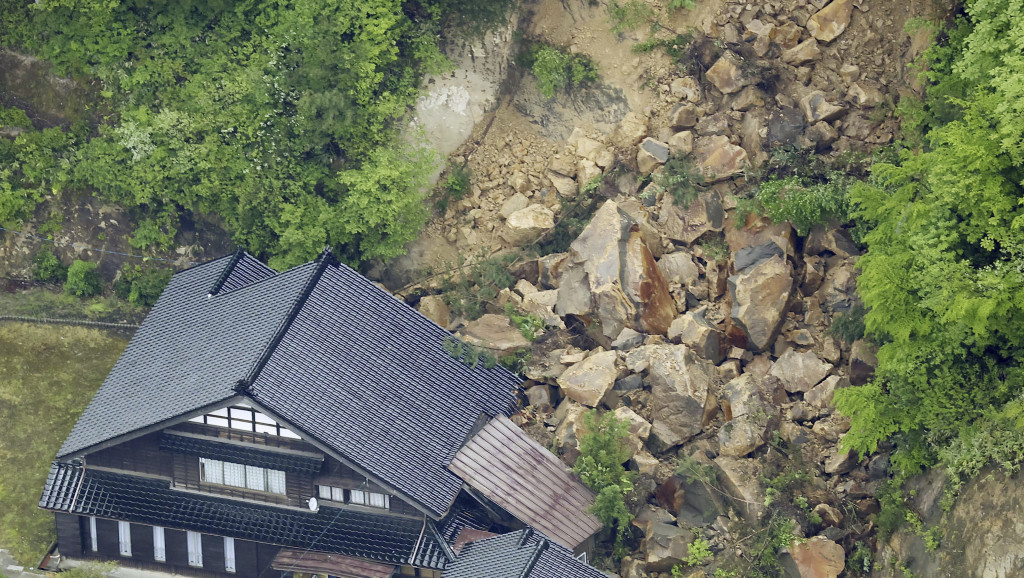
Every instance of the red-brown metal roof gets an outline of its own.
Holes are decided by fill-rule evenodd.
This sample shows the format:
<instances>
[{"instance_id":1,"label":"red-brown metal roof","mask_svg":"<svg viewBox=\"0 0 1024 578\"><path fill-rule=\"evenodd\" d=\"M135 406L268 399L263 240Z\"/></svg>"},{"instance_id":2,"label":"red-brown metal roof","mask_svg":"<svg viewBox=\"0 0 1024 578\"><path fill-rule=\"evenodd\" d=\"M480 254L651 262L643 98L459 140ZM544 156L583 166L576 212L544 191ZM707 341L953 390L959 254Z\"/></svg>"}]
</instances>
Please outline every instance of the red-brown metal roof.
<instances>
[{"instance_id":1,"label":"red-brown metal roof","mask_svg":"<svg viewBox=\"0 0 1024 578\"><path fill-rule=\"evenodd\" d=\"M577 480L557 457L527 435L506 417L498 416L489 421L480 431L463 446L449 465L449 469L465 481L471 487L547 537L572 550L601 528L602 524L588 511L594 500L594 494Z\"/></svg>"},{"instance_id":2,"label":"red-brown metal roof","mask_svg":"<svg viewBox=\"0 0 1024 578\"><path fill-rule=\"evenodd\" d=\"M345 578L390 578L395 570L395 566L373 562L365 559L314 551L307 551L282 548L272 561L271 567L279 571L301 572L330 575Z\"/></svg>"}]
</instances>

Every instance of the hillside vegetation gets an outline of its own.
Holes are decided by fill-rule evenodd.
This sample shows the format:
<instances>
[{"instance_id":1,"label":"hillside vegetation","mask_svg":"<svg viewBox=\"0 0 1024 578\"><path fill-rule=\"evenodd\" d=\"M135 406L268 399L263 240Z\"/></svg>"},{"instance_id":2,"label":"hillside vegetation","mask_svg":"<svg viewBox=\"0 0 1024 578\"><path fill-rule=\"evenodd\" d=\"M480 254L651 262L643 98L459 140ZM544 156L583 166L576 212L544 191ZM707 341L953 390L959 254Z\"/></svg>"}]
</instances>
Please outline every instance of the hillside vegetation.
<instances>
[{"instance_id":1,"label":"hillside vegetation","mask_svg":"<svg viewBox=\"0 0 1024 578\"><path fill-rule=\"evenodd\" d=\"M99 110L111 110L99 127L75 126L68 130L27 131L0 149L5 168L0 171L0 223L8 226L29 217L42 196L70 189L94 189L109 200L141 212L133 240L135 247L168 249L183 215L196 212L218 215L232 232L236 242L281 268L306 261L330 243L351 261L394 256L417 234L426 216L421 200L434 157L413 139L400 139L397 128L418 95L422 74L448 66L438 47L441 28L458 23L466 27L495 21L505 12L507 1L411 0L267 2L258 0L198 2L138 2L130 0L56 0L34 3L5 0L0 1L0 35L6 43L52 62L57 69L100 87Z\"/></svg>"},{"instance_id":2,"label":"hillside vegetation","mask_svg":"<svg viewBox=\"0 0 1024 578\"><path fill-rule=\"evenodd\" d=\"M871 384L837 393L837 406L853 420L846 443L862 452L873 452L880 441L894 436L899 448L892 460L899 476L908 476L940 461L950 467L955 481L992 461L1015 469L1024 457L1021 387L1024 358L1024 104L1021 98L1024 87L1024 24L1019 17L1022 4L1009 0L976 0L966 3L966 13L958 19L947 37L924 55L929 85L924 105L901 103L910 143L918 130L921 146L903 150L898 162L876 164L871 181L851 187L855 217L867 224L867 252L860 262L859 294L868 308L866 330L881 344L877 377Z\"/></svg>"}]
</instances>

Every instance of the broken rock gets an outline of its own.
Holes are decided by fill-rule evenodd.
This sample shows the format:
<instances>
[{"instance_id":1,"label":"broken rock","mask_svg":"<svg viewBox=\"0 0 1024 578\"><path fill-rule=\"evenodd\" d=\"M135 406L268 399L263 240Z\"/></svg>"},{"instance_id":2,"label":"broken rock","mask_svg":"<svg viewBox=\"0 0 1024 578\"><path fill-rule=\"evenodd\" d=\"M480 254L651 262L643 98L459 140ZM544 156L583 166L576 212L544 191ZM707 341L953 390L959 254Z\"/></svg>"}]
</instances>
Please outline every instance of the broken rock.
<instances>
[{"instance_id":1,"label":"broken rock","mask_svg":"<svg viewBox=\"0 0 1024 578\"><path fill-rule=\"evenodd\" d=\"M664 164L668 160L670 150L667 144L648 137L642 143L637 154L637 162L640 172L645 175L650 173L656 167Z\"/></svg>"},{"instance_id":2,"label":"broken rock","mask_svg":"<svg viewBox=\"0 0 1024 578\"><path fill-rule=\"evenodd\" d=\"M811 38L784 51L782 57L785 63L795 66L800 66L821 59L821 52L816 39Z\"/></svg>"},{"instance_id":3,"label":"broken rock","mask_svg":"<svg viewBox=\"0 0 1024 578\"><path fill-rule=\"evenodd\" d=\"M666 449L683 443L701 431L707 397L714 378L714 367L710 362L701 359L685 345L658 345L644 348L649 366L648 380L651 385L652 433Z\"/></svg>"},{"instance_id":4,"label":"broken rock","mask_svg":"<svg viewBox=\"0 0 1024 578\"><path fill-rule=\"evenodd\" d=\"M544 232L554 227L554 215L551 210L542 205L534 204L511 214L506 221L506 228L502 236L510 245L519 246L531 242Z\"/></svg>"},{"instance_id":5,"label":"broken rock","mask_svg":"<svg viewBox=\"0 0 1024 578\"><path fill-rule=\"evenodd\" d=\"M845 553L843 547L835 542L822 536L815 536L801 543L794 540L789 549L781 558L784 567L791 578L837 578L843 571L845 567Z\"/></svg>"},{"instance_id":6,"label":"broken rock","mask_svg":"<svg viewBox=\"0 0 1024 578\"><path fill-rule=\"evenodd\" d=\"M599 321L602 334L610 341L618 336L624 327L629 327L641 333L664 334L675 315L675 305L665 280L655 262L653 255L644 240L638 222L612 201L608 201L596 212L583 232L570 246L569 257L563 265L556 311L561 317L570 314L595 318Z\"/></svg>"},{"instance_id":7,"label":"broken rock","mask_svg":"<svg viewBox=\"0 0 1024 578\"><path fill-rule=\"evenodd\" d=\"M753 78L743 70L741 57L730 51L726 51L706 72L706 79L710 82L724 94L731 94L754 82Z\"/></svg>"},{"instance_id":8,"label":"broken rock","mask_svg":"<svg viewBox=\"0 0 1024 578\"><path fill-rule=\"evenodd\" d=\"M835 119L842 115L845 111L843 107L829 103L824 92L816 89L800 99L800 106L805 116L806 121L811 125L820 121L830 121Z\"/></svg>"},{"instance_id":9,"label":"broken rock","mask_svg":"<svg viewBox=\"0 0 1024 578\"><path fill-rule=\"evenodd\" d=\"M518 328L513 325L506 315L486 314L476 320L471 322L459 331L459 336L468 344L488 349L497 355L506 355L518 349L529 347L530 343L522 334Z\"/></svg>"}]
</instances>

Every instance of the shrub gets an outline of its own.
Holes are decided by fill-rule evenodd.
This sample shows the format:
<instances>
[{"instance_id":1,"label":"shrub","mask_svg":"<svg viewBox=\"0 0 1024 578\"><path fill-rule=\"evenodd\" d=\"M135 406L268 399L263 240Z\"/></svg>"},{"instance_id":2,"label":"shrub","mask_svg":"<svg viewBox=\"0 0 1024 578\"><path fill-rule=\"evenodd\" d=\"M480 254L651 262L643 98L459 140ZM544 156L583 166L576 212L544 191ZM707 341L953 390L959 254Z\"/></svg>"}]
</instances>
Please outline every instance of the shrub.
<instances>
[{"instance_id":1,"label":"shrub","mask_svg":"<svg viewBox=\"0 0 1024 578\"><path fill-rule=\"evenodd\" d=\"M840 339L847 343L851 343L865 336L865 325L864 318L866 311L862 304L857 303L846 312L835 315L827 331L829 335Z\"/></svg>"},{"instance_id":2,"label":"shrub","mask_svg":"<svg viewBox=\"0 0 1024 578\"><path fill-rule=\"evenodd\" d=\"M655 180L656 184L672 196L674 204L685 209L689 207L697 197L700 191L698 184L701 178L694 167L691 159L683 155L671 155L664 167Z\"/></svg>"},{"instance_id":3,"label":"shrub","mask_svg":"<svg viewBox=\"0 0 1024 578\"><path fill-rule=\"evenodd\" d=\"M626 0L621 3L617 0L611 0L607 7L612 32L620 36L624 33L638 28L643 25L652 23L656 20L653 8L642 0Z\"/></svg>"},{"instance_id":4,"label":"shrub","mask_svg":"<svg viewBox=\"0 0 1024 578\"><path fill-rule=\"evenodd\" d=\"M33 278L39 282L56 284L65 282L68 275L68 267L64 265L52 250L48 248L39 251L33 259L34 266L33 271Z\"/></svg>"},{"instance_id":5,"label":"shrub","mask_svg":"<svg viewBox=\"0 0 1024 578\"><path fill-rule=\"evenodd\" d=\"M464 317L473 321L483 315L488 304L494 301L502 289L509 288L515 283L515 277L509 272L508 267L517 257L512 254L483 259L471 265L466 265L461 261L455 271L443 279L441 285L443 299L455 315Z\"/></svg>"},{"instance_id":6,"label":"shrub","mask_svg":"<svg viewBox=\"0 0 1024 578\"><path fill-rule=\"evenodd\" d=\"M116 296L133 304L145 306L153 306L171 279L173 271L169 269L145 268L135 265L126 265L122 269L114 285L114 291Z\"/></svg>"},{"instance_id":7,"label":"shrub","mask_svg":"<svg viewBox=\"0 0 1024 578\"><path fill-rule=\"evenodd\" d=\"M543 43L533 43L527 49L520 59L520 64L529 68L537 79L538 89L542 96L546 98L551 98L558 92L564 89L581 86L590 83L595 82L598 78L596 67L590 59L581 55L571 54L562 49Z\"/></svg>"},{"instance_id":8,"label":"shrub","mask_svg":"<svg viewBox=\"0 0 1024 578\"><path fill-rule=\"evenodd\" d=\"M64 286L65 293L78 296L92 296L100 294L103 288L103 282L97 270L97 264L80 260L75 260L69 268Z\"/></svg>"},{"instance_id":9,"label":"shrub","mask_svg":"<svg viewBox=\"0 0 1024 578\"><path fill-rule=\"evenodd\" d=\"M544 332L545 326L544 320L535 314L531 313L525 313L518 310L513 303L506 303L504 311L514 325L518 328L523 336L530 341L534 341Z\"/></svg>"},{"instance_id":10,"label":"shrub","mask_svg":"<svg viewBox=\"0 0 1024 578\"><path fill-rule=\"evenodd\" d=\"M452 202L456 202L464 198L471 190L471 179L472 173L466 165L450 164L448 172L437 188L438 192L438 198L436 205L439 211L445 212Z\"/></svg>"}]
</instances>

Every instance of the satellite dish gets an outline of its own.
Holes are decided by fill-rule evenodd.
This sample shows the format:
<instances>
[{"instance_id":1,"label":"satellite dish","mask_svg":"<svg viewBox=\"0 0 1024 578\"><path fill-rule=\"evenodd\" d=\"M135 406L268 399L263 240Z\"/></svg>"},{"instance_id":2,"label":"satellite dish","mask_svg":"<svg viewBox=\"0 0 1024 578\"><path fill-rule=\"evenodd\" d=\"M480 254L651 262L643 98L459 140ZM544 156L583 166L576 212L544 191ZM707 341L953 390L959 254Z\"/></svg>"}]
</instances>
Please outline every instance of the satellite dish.
<instances>
[{"instance_id":1,"label":"satellite dish","mask_svg":"<svg viewBox=\"0 0 1024 578\"><path fill-rule=\"evenodd\" d=\"M314 512L318 511L318 501L316 497L311 497L308 501L308 505L310 510Z\"/></svg>"}]
</instances>

